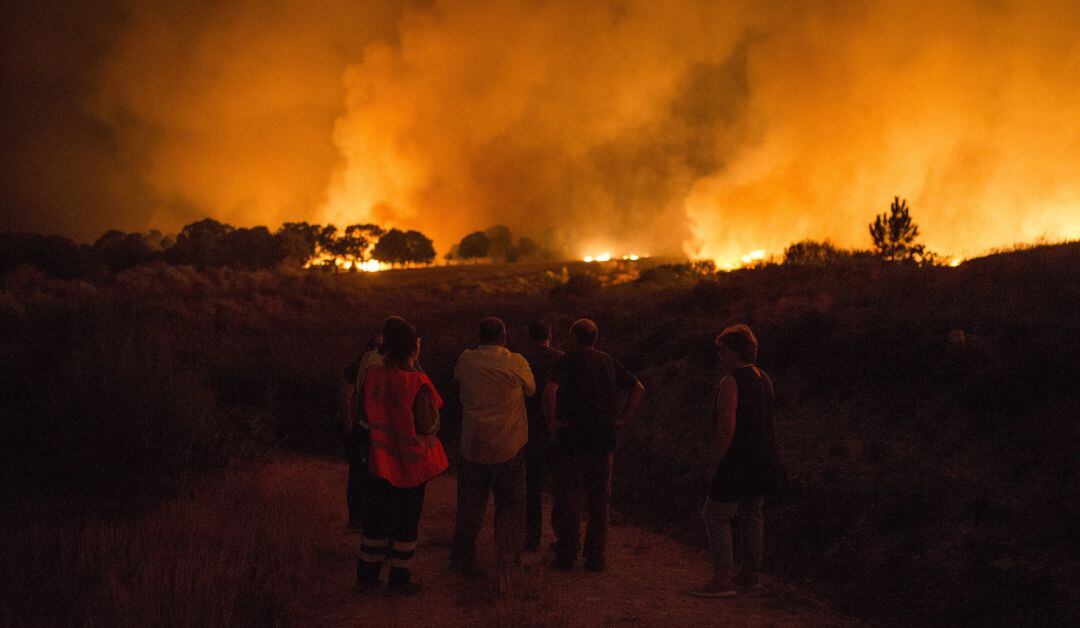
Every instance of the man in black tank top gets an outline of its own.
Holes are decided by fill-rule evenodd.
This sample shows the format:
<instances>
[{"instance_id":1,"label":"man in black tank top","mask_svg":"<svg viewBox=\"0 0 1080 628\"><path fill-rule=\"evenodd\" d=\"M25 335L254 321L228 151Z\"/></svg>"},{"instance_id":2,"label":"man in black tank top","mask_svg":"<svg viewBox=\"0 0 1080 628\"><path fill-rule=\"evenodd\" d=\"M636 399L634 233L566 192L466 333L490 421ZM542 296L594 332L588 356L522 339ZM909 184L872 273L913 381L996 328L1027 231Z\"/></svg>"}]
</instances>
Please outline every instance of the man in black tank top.
<instances>
[{"instance_id":1,"label":"man in black tank top","mask_svg":"<svg viewBox=\"0 0 1080 628\"><path fill-rule=\"evenodd\" d=\"M702 513L713 561L713 577L706 585L690 592L703 597L734 597L736 583L755 588L763 554L763 499L779 487L781 474L773 423L773 388L770 378L754 364L757 354L757 342L747 325L735 325L724 330L717 338L718 358L725 374L721 380L715 406L714 433L710 448L707 475L709 482L708 494ZM739 554L741 570L737 578L732 533L732 523L738 525L742 542Z\"/></svg>"}]
</instances>

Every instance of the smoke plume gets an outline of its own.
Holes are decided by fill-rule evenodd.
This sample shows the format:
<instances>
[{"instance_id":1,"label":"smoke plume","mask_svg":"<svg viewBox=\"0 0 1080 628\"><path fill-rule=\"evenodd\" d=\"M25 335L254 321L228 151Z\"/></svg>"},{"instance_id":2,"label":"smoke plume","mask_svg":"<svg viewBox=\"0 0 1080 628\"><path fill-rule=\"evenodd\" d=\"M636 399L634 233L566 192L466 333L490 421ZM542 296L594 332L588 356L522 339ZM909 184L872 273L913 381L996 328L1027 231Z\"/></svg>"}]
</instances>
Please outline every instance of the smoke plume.
<instances>
[{"instance_id":1,"label":"smoke plume","mask_svg":"<svg viewBox=\"0 0 1080 628\"><path fill-rule=\"evenodd\" d=\"M52 27L53 40L75 60L60 62L70 82L62 91L66 124L24 125L13 135L19 183L4 186L4 208L39 206L44 214L21 210L10 223L42 226L41 214L69 233L116 226L173 228L205 214L241 225L299 219L377 223L428 232L442 251L466 233L497 222L529 236L556 227L578 253L688 254L730 263L751 250L777 251L798 238L830 238L846 246L868 246L867 224L897 195L907 198L929 249L965 255L1022 240L1080 237L1080 41L1080 4L1067 0L1033 3L1014 0L959 0L953 3L748 1L514 0L389 3L358 7L346 1L206 4L159 2L116 6L71 44Z\"/></svg>"}]
</instances>

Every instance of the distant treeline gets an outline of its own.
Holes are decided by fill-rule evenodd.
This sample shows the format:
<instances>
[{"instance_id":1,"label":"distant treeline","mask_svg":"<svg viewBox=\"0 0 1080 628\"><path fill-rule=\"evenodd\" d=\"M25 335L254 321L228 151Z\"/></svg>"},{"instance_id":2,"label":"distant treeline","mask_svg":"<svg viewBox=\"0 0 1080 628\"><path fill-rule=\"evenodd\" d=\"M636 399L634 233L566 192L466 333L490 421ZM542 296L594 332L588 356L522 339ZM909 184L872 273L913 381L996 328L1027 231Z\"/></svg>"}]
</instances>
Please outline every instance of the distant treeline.
<instances>
[{"instance_id":1,"label":"distant treeline","mask_svg":"<svg viewBox=\"0 0 1080 628\"><path fill-rule=\"evenodd\" d=\"M107 271L120 271L137 265L156 262L200 268L231 268L241 270L314 267L333 271L358 269L361 264L372 260L393 266L429 265L435 261L436 254L432 240L423 233L413 230L386 229L374 224L356 224L340 229L336 226L295 222L284 223L275 233L264 226L240 228L208 218L186 225L175 237L153 229L145 233L127 233L111 229L90 245L80 244L61 236L0 231L0 273L25 265L35 267L49 275L62 278L84 277ZM511 263L521 259L562 259L568 250L552 229L546 231L539 242L527 237L514 240L508 227L497 225L469 234L444 255L446 262L485 259Z\"/></svg>"},{"instance_id":2,"label":"distant treeline","mask_svg":"<svg viewBox=\"0 0 1080 628\"><path fill-rule=\"evenodd\" d=\"M146 233L127 233L111 229L91 245L81 245L61 236L0 232L0 273L28 264L52 276L63 278L87 277L105 271L120 271L141 264L156 262L200 268L231 268L239 270L316 267L332 271L357 269L370 260L401 267L432 264L437 256L431 238L416 230L385 229L375 224L354 224L339 230L337 226L287 221L274 233L264 226L239 228L208 218L186 225L175 237L153 230ZM874 250L863 251L842 249L826 241L803 240L786 247L782 262L791 265L829 266L864 257L934 266L946 261L917 242L919 233L905 200L895 197L888 213L878 215L869 227ZM526 259L568 260L569 248L557 229L545 229L538 241L526 236L515 239L507 225L493 225L485 230L469 233L443 255L447 263L484 259L511 263ZM763 260L752 265L773 263L779 260Z\"/></svg>"},{"instance_id":3,"label":"distant treeline","mask_svg":"<svg viewBox=\"0 0 1080 628\"><path fill-rule=\"evenodd\" d=\"M519 260L534 259L554 260L567 259L569 255L569 249L557 230L548 228L544 231L538 241L528 237L520 237L515 241L510 229L504 225L493 225L485 230L473 232L467 235L450 249L444 256L448 262L456 260L465 261L470 260L487 259L498 262L515 262Z\"/></svg>"},{"instance_id":4,"label":"distant treeline","mask_svg":"<svg viewBox=\"0 0 1080 628\"><path fill-rule=\"evenodd\" d=\"M145 233L126 233L111 229L91 245L81 245L63 237L24 233L0 233L0 272L22 265L34 266L50 275L70 278L90 275L104 270L119 271L141 264L156 262L200 268L231 268L243 270L257 270L284 267L322 266L332 271L342 266L351 267L371 259L397 266L432 263L436 258L432 239L417 231L385 230L374 224L351 225L342 230L335 226L299 222L285 223L275 233L263 226L239 228L208 218L185 226L176 236L164 235L155 229Z\"/></svg>"}]
</instances>

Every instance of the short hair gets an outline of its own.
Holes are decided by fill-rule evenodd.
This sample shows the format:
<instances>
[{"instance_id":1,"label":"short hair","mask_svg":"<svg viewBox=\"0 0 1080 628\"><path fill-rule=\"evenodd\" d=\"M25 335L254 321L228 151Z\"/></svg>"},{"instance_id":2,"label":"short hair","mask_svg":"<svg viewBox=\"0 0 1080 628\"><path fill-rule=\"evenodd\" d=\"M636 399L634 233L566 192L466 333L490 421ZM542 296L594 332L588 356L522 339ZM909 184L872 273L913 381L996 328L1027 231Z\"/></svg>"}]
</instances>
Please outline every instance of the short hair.
<instances>
[{"instance_id":1,"label":"short hair","mask_svg":"<svg viewBox=\"0 0 1080 628\"><path fill-rule=\"evenodd\" d=\"M408 358L416 350L416 343L419 336L416 328L400 317L394 317L386 322L383 333L384 339L384 350L387 359L396 361Z\"/></svg>"},{"instance_id":2,"label":"short hair","mask_svg":"<svg viewBox=\"0 0 1080 628\"><path fill-rule=\"evenodd\" d=\"M545 320L539 319L531 321L528 327L528 334L530 339L534 341L540 342L551 339L551 323Z\"/></svg>"},{"instance_id":3,"label":"short hair","mask_svg":"<svg viewBox=\"0 0 1080 628\"><path fill-rule=\"evenodd\" d=\"M595 322L586 318L575 321L572 325L570 331L571 337L579 344L586 347L592 347L596 344L598 336L598 328Z\"/></svg>"},{"instance_id":4,"label":"short hair","mask_svg":"<svg viewBox=\"0 0 1080 628\"><path fill-rule=\"evenodd\" d=\"M724 346L747 362L755 362L758 354L758 342L748 325L740 323L726 327L716 338L715 342L717 346Z\"/></svg>"},{"instance_id":5,"label":"short hair","mask_svg":"<svg viewBox=\"0 0 1080 628\"><path fill-rule=\"evenodd\" d=\"M489 317L480 322L478 338L481 344L489 344L505 340L507 333L505 323L500 319L496 317Z\"/></svg>"},{"instance_id":6,"label":"short hair","mask_svg":"<svg viewBox=\"0 0 1080 628\"><path fill-rule=\"evenodd\" d=\"M383 343L383 337L381 334L377 334L371 337L370 337L367 343L367 350L377 350L381 348Z\"/></svg>"}]
</instances>

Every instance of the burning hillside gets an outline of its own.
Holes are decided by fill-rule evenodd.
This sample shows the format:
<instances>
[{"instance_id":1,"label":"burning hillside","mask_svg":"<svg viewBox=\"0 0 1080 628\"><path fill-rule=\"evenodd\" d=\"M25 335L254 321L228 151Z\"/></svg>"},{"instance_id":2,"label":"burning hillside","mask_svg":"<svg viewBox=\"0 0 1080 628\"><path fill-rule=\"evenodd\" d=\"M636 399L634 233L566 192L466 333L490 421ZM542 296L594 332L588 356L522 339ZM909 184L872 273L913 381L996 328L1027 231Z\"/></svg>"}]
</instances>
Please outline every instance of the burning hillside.
<instances>
[{"instance_id":1,"label":"burning hillside","mask_svg":"<svg viewBox=\"0 0 1080 628\"><path fill-rule=\"evenodd\" d=\"M721 268L779 254L789 241L830 238L843 247L865 246L864 219L895 193L907 197L918 210L928 249L965 256L1018 241L1080 237L1080 130L1074 122L1080 115L1080 9L1072 1L921 4L886 0L857 4L681 0L674 2L394 2L240 2L196 9L175 0L116 1L110 11L30 4L11 10L2 28L15 54L3 55L6 163L1 202L4 229L55 231L91 240L107 228L172 232L204 215L241 226L299 220L343 225L368 222L427 232L441 255L475 225L502 224L533 237L557 228L575 257L650 253L714 259Z\"/></svg>"}]
</instances>

